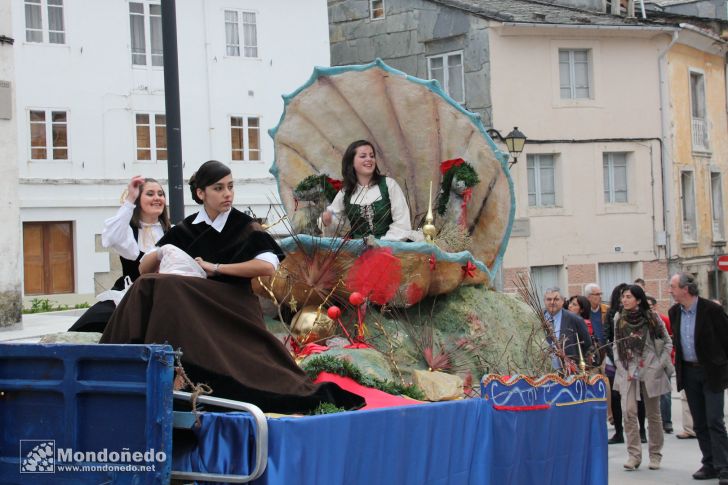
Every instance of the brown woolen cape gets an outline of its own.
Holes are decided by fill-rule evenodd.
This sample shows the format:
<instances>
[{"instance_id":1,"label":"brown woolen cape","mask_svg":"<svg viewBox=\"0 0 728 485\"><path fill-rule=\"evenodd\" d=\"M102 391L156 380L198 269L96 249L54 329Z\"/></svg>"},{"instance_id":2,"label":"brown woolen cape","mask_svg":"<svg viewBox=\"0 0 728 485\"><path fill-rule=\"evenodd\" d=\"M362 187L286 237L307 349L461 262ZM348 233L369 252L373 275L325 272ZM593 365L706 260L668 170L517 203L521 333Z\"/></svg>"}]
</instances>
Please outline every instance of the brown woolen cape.
<instances>
[{"instance_id":1,"label":"brown woolen cape","mask_svg":"<svg viewBox=\"0 0 728 485\"><path fill-rule=\"evenodd\" d=\"M212 387L214 396L250 402L269 412L289 413L310 411L324 401L350 410L364 405L364 399L331 383L315 385L298 366L280 340L268 331L264 323L258 299L252 292L249 279L227 277L206 279L174 275L148 274L140 277L132 286L113 314L101 339L101 343L168 343L183 352L182 363L186 373L193 382L204 382ZM157 244L175 244L193 257L199 256L210 262L225 264L246 261L263 252L270 251L283 258L282 250L267 233L257 230L251 218L233 208L221 234L204 223L192 224L194 214L173 228Z\"/></svg>"}]
</instances>

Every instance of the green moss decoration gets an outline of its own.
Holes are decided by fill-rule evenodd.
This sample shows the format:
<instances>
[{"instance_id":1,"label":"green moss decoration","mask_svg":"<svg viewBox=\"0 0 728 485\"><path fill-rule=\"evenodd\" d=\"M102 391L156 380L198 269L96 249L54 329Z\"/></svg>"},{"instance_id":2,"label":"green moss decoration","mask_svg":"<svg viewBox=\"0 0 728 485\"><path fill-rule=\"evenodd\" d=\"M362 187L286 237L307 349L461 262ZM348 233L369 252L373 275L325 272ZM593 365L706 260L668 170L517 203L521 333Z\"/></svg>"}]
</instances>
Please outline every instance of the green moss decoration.
<instances>
[{"instance_id":1,"label":"green moss decoration","mask_svg":"<svg viewBox=\"0 0 728 485\"><path fill-rule=\"evenodd\" d=\"M327 372L350 378L364 386L374 388L393 395L404 395L417 400L423 400L425 396L423 392L415 385L402 385L395 382L381 380L365 375L355 366L350 362L331 356L323 355L312 358L303 365L303 369L311 379L315 379L321 372Z\"/></svg>"},{"instance_id":2,"label":"green moss decoration","mask_svg":"<svg viewBox=\"0 0 728 485\"><path fill-rule=\"evenodd\" d=\"M462 164L451 167L444 175L441 183L440 192L438 196L437 214L444 215L447 209L447 205L450 197L451 187L454 176L464 182L466 187L471 188L478 184L480 181L479 177L474 168L468 162L463 162Z\"/></svg>"},{"instance_id":3,"label":"green moss decoration","mask_svg":"<svg viewBox=\"0 0 728 485\"><path fill-rule=\"evenodd\" d=\"M300 200L312 200L312 198L317 198L320 194L324 195L329 203L332 202L337 193L341 187L341 181L330 178L326 174L317 175L313 174L303 179L294 189L294 196Z\"/></svg>"},{"instance_id":4,"label":"green moss decoration","mask_svg":"<svg viewBox=\"0 0 728 485\"><path fill-rule=\"evenodd\" d=\"M312 411L310 415L319 415L332 414L346 411L345 408L338 407L331 403L327 402L321 402L319 406Z\"/></svg>"}]
</instances>

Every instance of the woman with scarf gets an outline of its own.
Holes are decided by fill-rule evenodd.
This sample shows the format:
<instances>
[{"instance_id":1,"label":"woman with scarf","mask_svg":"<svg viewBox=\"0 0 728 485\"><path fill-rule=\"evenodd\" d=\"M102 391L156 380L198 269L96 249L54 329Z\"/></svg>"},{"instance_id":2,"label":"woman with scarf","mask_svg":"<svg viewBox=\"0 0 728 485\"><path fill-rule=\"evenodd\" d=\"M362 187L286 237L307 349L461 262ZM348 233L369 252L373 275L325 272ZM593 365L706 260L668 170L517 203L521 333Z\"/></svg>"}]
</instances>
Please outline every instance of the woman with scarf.
<instances>
[{"instance_id":1,"label":"woman with scarf","mask_svg":"<svg viewBox=\"0 0 728 485\"><path fill-rule=\"evenodd\" d=\"M662 321L656 313L651 310L643 289L637 285L630 285L623 290L621 300L622 310L614 316L615 337L613 346L616 371L613 387L621 394L621 406L624 417L624 428L627 440L628 460L623 466L628 471L636 470L641 463L642 453L637 415L638 400L644 402L648 424L649 468L653 470L659 469L664 438L659 404L660 396L670 390L670 383L668 377L672 372L671 356L672 342Z\"/></svg>"}]
</instances>

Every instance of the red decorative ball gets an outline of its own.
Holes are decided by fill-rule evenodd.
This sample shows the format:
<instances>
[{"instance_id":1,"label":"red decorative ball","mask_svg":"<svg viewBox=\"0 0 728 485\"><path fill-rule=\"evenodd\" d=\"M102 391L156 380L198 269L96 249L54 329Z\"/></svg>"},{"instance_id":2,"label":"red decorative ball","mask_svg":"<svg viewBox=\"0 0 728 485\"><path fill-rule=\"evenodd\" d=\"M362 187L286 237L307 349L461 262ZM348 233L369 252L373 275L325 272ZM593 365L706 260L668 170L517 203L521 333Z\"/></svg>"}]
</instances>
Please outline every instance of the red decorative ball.
<instances>
[{"instance_id":1,"label":"red decorative ball","mask_svg":"<svg viewBox=\"0 0 728 485\"><path fill-rule=\"evenodd\" d=\"M350 294L349 301L352 305L357 306L361 306L364 302L364 298L361 293L357 292L354 292Z\"/></svg>"},{"instance_id":2,"label":"red decorative ball","mask_svg":"<svg viewBox=\"0 0 728 485\"><path fill-rule=\"evenodd\" d=\"M339 307L335 306L332 306L328 308L327 313L328 317L333 320L335 320L339 319L341 315L341 311Z\"/></svg>"}]
</instances>

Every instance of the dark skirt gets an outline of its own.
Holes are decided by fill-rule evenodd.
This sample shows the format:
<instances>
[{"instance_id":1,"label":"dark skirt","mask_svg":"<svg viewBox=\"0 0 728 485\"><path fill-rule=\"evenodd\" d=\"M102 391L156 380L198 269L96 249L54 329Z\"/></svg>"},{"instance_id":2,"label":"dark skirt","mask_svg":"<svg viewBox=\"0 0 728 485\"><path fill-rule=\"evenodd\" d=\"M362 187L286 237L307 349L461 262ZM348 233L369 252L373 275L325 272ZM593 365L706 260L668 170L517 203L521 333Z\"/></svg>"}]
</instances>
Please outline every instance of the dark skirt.
<instances>
[{"instance_id":1,"label":"dark skirt","mask_svg":"<svg viewBox=\"0 0 728 485\"><path fill-rule=\"evenodd\" d=\"M116 307L113 300L101 301L96 303L83 313L68 331L81 332L96 332L103 333L108 322Z\"/></svg>"},{"instance_id":2,"label":"dark skirt","mask_svg":"<svg viewBox=\"0 0 728 485\"><path fill-rule=\"evenodd\" d=\"M298 366L281 341L268 331L263 321L259 302L249 289L213 280L171 275L150 274L141 276L128 291L112 316L101 339L101 343L167 343L182 351L182 364L188 376L195 383L206 383L212 387L214 396L238 400L255 404L266 412L292 413L311 411L324 401L348 409L356 409L364 404L364 399L330 383L322 385L315 385Z\"/></svg>"}]
</instances>

